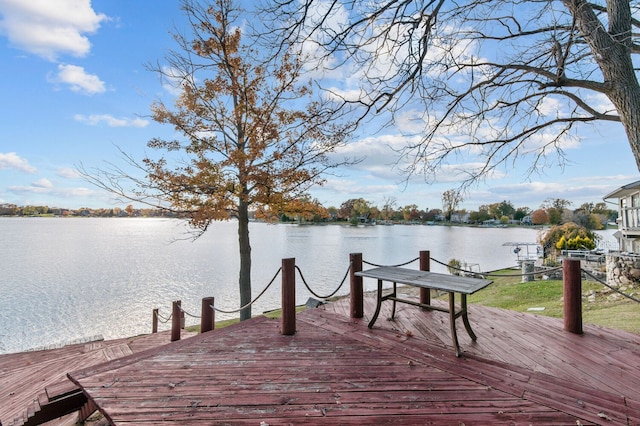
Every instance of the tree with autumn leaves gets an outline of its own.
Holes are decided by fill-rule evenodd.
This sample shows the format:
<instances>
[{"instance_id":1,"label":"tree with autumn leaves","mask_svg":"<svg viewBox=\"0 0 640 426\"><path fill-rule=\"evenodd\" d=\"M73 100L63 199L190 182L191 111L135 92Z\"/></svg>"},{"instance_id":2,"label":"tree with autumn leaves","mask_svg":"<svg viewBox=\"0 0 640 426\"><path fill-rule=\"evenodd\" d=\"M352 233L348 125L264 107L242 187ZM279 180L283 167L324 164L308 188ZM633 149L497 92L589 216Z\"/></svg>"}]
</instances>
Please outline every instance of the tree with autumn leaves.
<instances>
[{"instance_id":1,"label":"tree with autumn leaves","mask_svg":"<svg viewBox=\"0 0 640 426\"><path fill-rule=\"evenodd\" d=\"M330 161L329 154L342 144L352 128L351 123L335 115L336 108L330 108L325 100L313 98L311 83L303 81L304 59L289 50L269 59L243 42L243 32L240 28L242 11L234 6L231 0L218 0L206 6L192 0L183 0L182 7L190 23L191 34L174 34L179 49L171 51L167 57L168 66L159 64L150 68L180 91L174 106L158 101L152 105L153 120L173 126L182 138L174 140L153 139L147 145L161 155L157 157L148 156L140 162L126 155L126 159L145 174L143 179L117 169L90 174L89 180L123 197L178 212L187 217L199 236L206 231L211 221L237 218L240 261L239 280L241 320L251 318L251 250L249 228L249 208L254 209L265 218L284 213L292 215L318 214L319 203L308 196L309 187L323 183L323 176L336 167L349 163L348 158L338 162ZM123 179L135 185L131 190L122 184Z\"/></svg>"}]
</instances>

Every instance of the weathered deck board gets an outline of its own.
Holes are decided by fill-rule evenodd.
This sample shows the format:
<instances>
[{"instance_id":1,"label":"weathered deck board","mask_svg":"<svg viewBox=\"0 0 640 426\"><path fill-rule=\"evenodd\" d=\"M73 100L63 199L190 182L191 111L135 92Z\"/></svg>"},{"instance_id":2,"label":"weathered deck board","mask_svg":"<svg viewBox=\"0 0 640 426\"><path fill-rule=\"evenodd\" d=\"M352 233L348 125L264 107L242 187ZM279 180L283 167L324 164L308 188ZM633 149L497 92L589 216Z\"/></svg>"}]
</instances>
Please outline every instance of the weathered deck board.
<instances>
[{"instance_id":1,"label":"weathered deck board","mask_svg":"<svg viewBox=\"0 0 640 426\"><path fill-rule=\"evenodd\" d=\"M633 403L628 405L620 394L587 386L583 380L571 381L528 368L535 356L524 351L531 339L518 339L519 350L502 357L517 359L526 354L527 360L518 365L485 358L465 348L467 357L457 359L452 352L446 317L441 322L436 314L413 308L399 310L397 321L380 321L382 327L366 328L367 319L354 320L344 316L346 300L299 314L295 336L280 336L278 321L259 318L159 348L73 373L70 377L78 383L114 424L139 424L163 422L178 424L209 424L222 421L228 424L251 422L311 424L448 424L460 422L467 424L533 423L540 424L599 424L605 415L614 423L638 422L640 417L634 406L638 392L626 395ZM506 315L487 328L498 330L492 343L487 337L484 345L495 346L496 340L509 337L505 325L513 326ZM471 346L483 354L500 352L477 344ZM484 321L492 319L491 312L475 315ZM525 316L519 319L528 324L537 317ZM591 362L590 357L582 357L580 362ZM586 381L596 380L594 373ZM545 371L553 370L550 362ZM478 307L478 314L486 308Z\"/></svg>"},{"instance_id":2,"label":"weathered deck board","mask_svg":"<svg viewBox=\"0 0 640 426\"><path fill-rule=\"evenodd\" d=\"M0 420L5 425L17 418L22 418L32 403L42 394L49 398L54 397L56 392L66 392L70 387L76 387L65 377L68 372L84 368L88 366L109 361L116 358L168 343L170 339L170 332L163 332L152 335L147 335L109 341L98 341L69 345L55 349L16 353L0 355ZM194 333L185 333L186 337Z\"/></svg>"},{"instance_id":3,"label":"weathered deck board","mask_svg":"<svg viewBox=\"0 0 640 426\"><path fill-rule=\"evenodd\" d=\"M640 388L640 338L636 335L615 330L610 331L600 327L585 325L583 336L564 332L562 320L531 314L471 305L469 311L470 322L479 339L473 343L462 327L458 324L458 336L463 352L571 380L578 380L587 385L617 393L630 393L638 395ZM406 316L398 315L399 321L384 321L390 314L391 302L385 302L379 319L374 328L395 329L452 348L449 326L445 313L421 311L411 306L403 306L397 312L407 312ZM375 306L373 297L367 297L363 321L367 321ZM340 308L330 304L324 308L330 311ZM428 335L421 331L428 327Z\"/></svg>"},{"instance_id":4,"label":"weathered deck board","mask_svg":"<svg viewBox=\"0 0 640 426\"><path fill-rule=\"evenodd\" d=\"M350 319L348 298L298 314L296 335L279 335L280 322L262 317L227 328L164 345L160 341L133 339L116 342L95 342L82 348L64 348L55 357L50 353L0 356L0 396L12 386L24 395L30 387L21 387L19 380L32 380L32 385L51 373L51 369L76 370L70 374L114 424L130 425L169 422L194 425L264 423L327 424L511 424L640 424L640 335L588 326L582 336L564 333L562 320L472 305L468 314L479 341L473 343L459 323L458 334L464 357L454 357L448 319L445 313L422 310L414 306L398 305L395 321L387 321L392 303L387 301L373 330L366 326L376 304L373 297L365 297L365 319ZM0 420L9 420L1 415L8 403L0 397ZM61 392L69 386L60 385Z\"/></svg>"},{"instance_id":5,"label":"weathered deck board","mask_svg":"<svg viewBox=\"0 0 640 426\"><path fill-rule=\"evenodd\" d=\"M413 349L417 360L422 357L430 358L430 363L447 371L455 372L463 377L478 381L518 396L523 396L545 404L562 407L564 411L597 423L602 423L601 414L625 425L627 417L635 424L640 421L640 411L636 409L640 393L640 388L630 389L623 398L619 392L611 392L600 387L584 386L581 381L547 375L518 366L478 357L470 353L463 359L458 362L446 355L452 350L429 346L425 352L425 341L419 338L407 337L407 332L400 334L391 328L386 329L396 334L397 340L396 346L401 345L405 356L411 356L409 350ZM343 332L366 340L370 339L366 331L358 332L358 322L352 320L351 328ZM611 370L610 366L589 364L581 367L587 370L592 369ZM628 379L624 378L616 381L608 380L607 386L612 387ZM385 345L394 345L392 336L378 344ZM640 336L628 334L626 338L635 339L635 346L640 342ZM536 358L535 350L529 357ZM366 317L360 322L367 323ZM334 326L334 330L339 330L339 326ZM575 350L585 350L584 346ZM629 378L633 381L637 376ZM563 321L557 321L561 326ZM629 388L628 383L624 385Z\"/></svg>"}]
</instances>

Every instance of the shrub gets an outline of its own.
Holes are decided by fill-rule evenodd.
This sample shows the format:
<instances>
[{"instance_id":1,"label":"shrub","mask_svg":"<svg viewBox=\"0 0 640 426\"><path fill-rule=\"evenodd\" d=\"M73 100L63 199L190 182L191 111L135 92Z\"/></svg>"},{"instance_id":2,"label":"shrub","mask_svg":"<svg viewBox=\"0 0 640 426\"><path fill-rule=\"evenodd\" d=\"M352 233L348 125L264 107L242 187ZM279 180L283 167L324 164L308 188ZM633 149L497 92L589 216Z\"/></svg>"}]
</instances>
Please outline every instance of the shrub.
<instances>
[{"instance_id":1,"label":"shrub","mask_svg":"<svg viewBox=\"0 0 640 426\"><path fill-rule=\"evenodd\" d=\"M451 275L461 275L461 263L459 260L455 259L451 259L448 263L448 267L447 265L448 270Z\"/></svg>"},{"instance_id":2,"label":"shrub","mask_svg":"<svg viewBox=\"0 0 640 426\"><path fill-rule=\"evenodd\" d=\"M585 250L590 250L596 248L599 236L592 231L582 226L571 222L556 226L551 228L540 238L540 242L546 250L545 251L546 256L555 256L557 250L574 250L578 249Z\"/></svg>"}]
</instances>

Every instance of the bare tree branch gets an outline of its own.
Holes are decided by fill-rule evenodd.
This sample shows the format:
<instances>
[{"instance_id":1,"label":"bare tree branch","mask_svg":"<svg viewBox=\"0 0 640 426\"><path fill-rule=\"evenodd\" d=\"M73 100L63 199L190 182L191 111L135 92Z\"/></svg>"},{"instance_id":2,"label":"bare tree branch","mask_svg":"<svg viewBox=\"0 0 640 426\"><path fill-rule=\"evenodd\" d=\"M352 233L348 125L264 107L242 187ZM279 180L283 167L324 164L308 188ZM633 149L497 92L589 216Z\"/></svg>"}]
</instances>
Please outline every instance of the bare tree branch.
<instances>
[{"instance_id":1,"label":"bare tree branch","mask_svg":"<svg viewBox=\"0 0 640 426\"><path fill-rule=\"evenodd\" d=\"M422 134L421 142L399 151L399 159L412 159L405 171L409 174L423 173L428 180L435 179L445 165L482 162L483 166L467 171L466 185L488 175L498 167L525 156L530 159L529 174L555 163L564 166L566 159L564 146L575 141L579 127L601 121L620 122L626 131L630 146L640 169L640 91L634 62L640 50L636 29L640 28L639 1L609 0L597 4L579 0L565 0L561 2L508 0L450 2L431 0L387 0L376 2L361 2L354 0L315 0L283 1L273 0L264 7L266 32L278 49L294 46L313 52L314 66L358 77L354 87L329 81L324 83L331 96L343 100L339 107L357 116L359 124L376 115L386 117L387 123L398 123L403 115L410 114L423 122L422 130L406 130L407 135Z\"/></svg>"}]
</instances>

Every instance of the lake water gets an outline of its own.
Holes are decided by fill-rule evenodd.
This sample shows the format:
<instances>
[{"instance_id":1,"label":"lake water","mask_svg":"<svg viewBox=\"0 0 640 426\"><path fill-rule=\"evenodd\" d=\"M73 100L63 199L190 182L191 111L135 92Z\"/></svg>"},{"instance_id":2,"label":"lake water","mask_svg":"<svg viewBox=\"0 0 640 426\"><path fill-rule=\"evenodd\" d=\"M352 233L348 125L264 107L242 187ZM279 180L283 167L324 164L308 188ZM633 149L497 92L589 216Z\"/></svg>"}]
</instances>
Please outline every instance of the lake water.
<instances>
[{"instance_id":1,"label":"lake water","mask_svg":"<svg viewBox=\"0 0 640 426\"><path fill-rule=\"evenodd\" d=\"M152 308L160 308L160 315L169 316L172 300L181 300L184 310L198 316L202 297L215 296L218 309L231 310L239 308L237 222L215 222L206 234L194 241L188 238L189 229L183 221L166 219L38 218L1 218L0 227L0 354L57 345L102 335L106 340L151 332ZM446 263L452 258L479 265L481 270L488 271L515 265L512 248L501 246L507 241L534 242L538 236L538 230L523 228L486 228L427 226L308 226L250 223L253 262L252 281L254 297L266 286L279 269L282 259L293 257L308 283L317 294L328 295L338 287L349 267L349 253L362 253L365 262L388 265L402 263L417 257L420 250L430 250L433 259ZM253 308L253 314L280 307L280 276ZM302 304L311 296L297 277L297 303ZM432 261L432 271L446 272L446 268ZM350 286L347 280L338 294L347 294ZM364 281L366 289L373 289L376 283ZM216 313L216 319L238 316ZM200 320L187 317L187 324L197 324ZM162 330L170 327L169 323L159 325ZM606 231L606 239L612 239L611 232Z\"/></svg>"}]
</instances>

